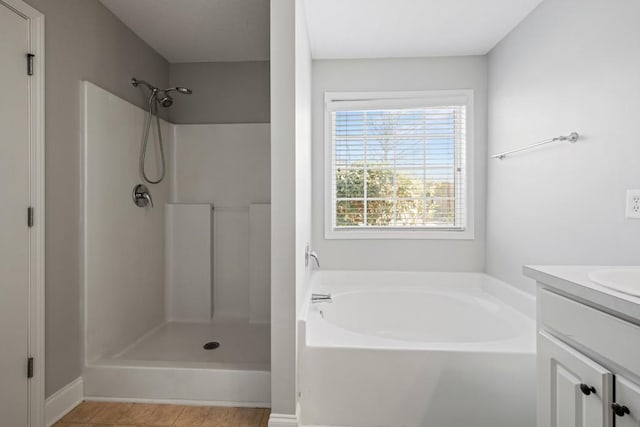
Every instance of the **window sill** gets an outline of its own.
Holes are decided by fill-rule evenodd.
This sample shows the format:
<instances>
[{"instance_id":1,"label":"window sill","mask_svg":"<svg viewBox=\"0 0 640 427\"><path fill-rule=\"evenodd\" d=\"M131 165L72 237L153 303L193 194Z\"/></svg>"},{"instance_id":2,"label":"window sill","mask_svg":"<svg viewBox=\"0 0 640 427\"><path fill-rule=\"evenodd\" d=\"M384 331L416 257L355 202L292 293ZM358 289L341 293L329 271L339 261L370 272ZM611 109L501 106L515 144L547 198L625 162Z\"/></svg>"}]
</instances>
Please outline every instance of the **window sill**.
<instances>
[{"instance_id":1,"label":"window sill","mask_svg":"<svg viewBox=\"0 0 640 427\"><path fill-rule=\"evenodd\" d=\"M469 229L459 231L449 230L356 230L325 230L325 239L360 240L475 240L474 231Z\"/></svg>"}]
</instances>

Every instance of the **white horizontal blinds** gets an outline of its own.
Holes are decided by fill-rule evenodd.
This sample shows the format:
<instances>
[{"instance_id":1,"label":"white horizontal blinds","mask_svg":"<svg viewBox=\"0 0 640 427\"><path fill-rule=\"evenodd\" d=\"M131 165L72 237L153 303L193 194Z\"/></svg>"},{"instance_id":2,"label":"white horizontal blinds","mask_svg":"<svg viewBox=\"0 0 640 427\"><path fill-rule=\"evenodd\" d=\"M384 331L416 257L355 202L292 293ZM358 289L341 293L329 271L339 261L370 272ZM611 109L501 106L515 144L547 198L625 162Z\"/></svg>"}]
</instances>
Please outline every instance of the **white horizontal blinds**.
<instances>
[{"instance_id":1,"label":"white horizontal blinds","mask_svg":"<svg viewBox=\"0 0 640 427\"><path fill-rule=\"evenodd\" d=\"M464 170L465 166L466 122L464 105L445 105L439 106L381 109L338 110L331 111L332 127L332 190L333 228L342 230L372 228L463 230L465 222L465 189Z\"/></svg>"}]
</instances>

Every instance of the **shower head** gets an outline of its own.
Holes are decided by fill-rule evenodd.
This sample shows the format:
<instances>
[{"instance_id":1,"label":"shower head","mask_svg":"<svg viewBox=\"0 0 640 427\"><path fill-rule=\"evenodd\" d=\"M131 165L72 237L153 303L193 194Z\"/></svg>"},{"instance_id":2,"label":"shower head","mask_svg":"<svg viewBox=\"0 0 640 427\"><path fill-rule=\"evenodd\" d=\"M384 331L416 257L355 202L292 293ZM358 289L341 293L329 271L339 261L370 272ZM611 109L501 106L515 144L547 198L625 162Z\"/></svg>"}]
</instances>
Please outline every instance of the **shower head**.
<instances>
[{"instance_id":1,"label":"shower head","mask_svg":"<svg viewBox=\"0 0 640 427\"><path fill-rule=\"evenodd\" d=\"M150 103L155 99L161 106L167 108L173 105L173 99L168 93L174 91L184 94L188 95L192 94L192 90L188 88L184 87L172 87L164 89L160 89L143 80L139 80L134 77L131 79L131 83L134 87L138 87L140 85L147 87L151 93L150 95L149 102Z\"/></svg>"},{"instance_id":2,"label":"shower head","mask_svg":"<svg viewBox=\"0 0 640 427\"><path fill-rule=\"evenodd\" d=\"M171 87L173 88L168 88L163 90L163 92L167 93L172 91L176 91L180 93L189 95L193 93L191 89L184 87Z\"/></svg>"},{"instance_id":3,"label":"shower head","mask_svg":"<svg viewBox=\"0 0 640 427\"><path fill-rule=\"evenodd\" d=\"M166 108L170 107L173 103L173 98L168 93L172 91L176 91L180 93L189 95L192 94L192 90L184 87L174 87L161 90L159 96L158 101L162 106Z\"/></svg>"}]
</instances>

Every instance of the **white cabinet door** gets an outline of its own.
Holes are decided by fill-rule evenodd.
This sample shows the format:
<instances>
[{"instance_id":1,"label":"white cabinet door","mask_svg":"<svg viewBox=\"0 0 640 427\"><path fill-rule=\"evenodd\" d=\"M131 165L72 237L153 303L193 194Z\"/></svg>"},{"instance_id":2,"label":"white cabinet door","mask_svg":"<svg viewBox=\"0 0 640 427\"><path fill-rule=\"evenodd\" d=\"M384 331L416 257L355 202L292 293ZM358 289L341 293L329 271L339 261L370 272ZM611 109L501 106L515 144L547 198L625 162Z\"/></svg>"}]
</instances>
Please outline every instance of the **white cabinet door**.
<instances>
[{"instance_id":1,"label":"white cabinet door","mask_svg":"<svg viewBox=\"0 0 640 427\"><path fill-rule=\"evenodd\" d=\"M612 373L585 356L544 332L540 332L538 338L538 376L539 380L538 401L538 427L612 427L612 422L611 404L612 400Z\"/></svg>"},{"instance_id":2,"label":"white cabinet door","mask_svg":"<svg viewBox=\"0 0 640 427\"><path fill-rule=\"evenodd\" d=\"M615 381L615 401L614 405L615 423L616 427L640 427L640 386L620 376L616 376Z\"/></svg>"}]
</instances>

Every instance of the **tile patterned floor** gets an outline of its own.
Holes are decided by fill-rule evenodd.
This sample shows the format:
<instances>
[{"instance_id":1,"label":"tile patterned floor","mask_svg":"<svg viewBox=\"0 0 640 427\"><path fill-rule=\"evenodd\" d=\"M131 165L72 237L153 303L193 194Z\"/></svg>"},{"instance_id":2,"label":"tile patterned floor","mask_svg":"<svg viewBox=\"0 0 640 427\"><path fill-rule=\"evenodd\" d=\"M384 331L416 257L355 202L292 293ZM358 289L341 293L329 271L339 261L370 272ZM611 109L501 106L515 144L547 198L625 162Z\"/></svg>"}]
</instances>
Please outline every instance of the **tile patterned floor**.
<instances>
[{"instance_id":1,"label":"tile patterned floor","mask_svg":"<svg viewBox=\"0 0 640 427\"><path fill-rule=\"evenodd\" d=\"M63 417L54 427L158 427L162 426L183 427L267 427L270 409L254 408L206 407L113 402L83 402Z\"/></svg>"}]
</instances>

